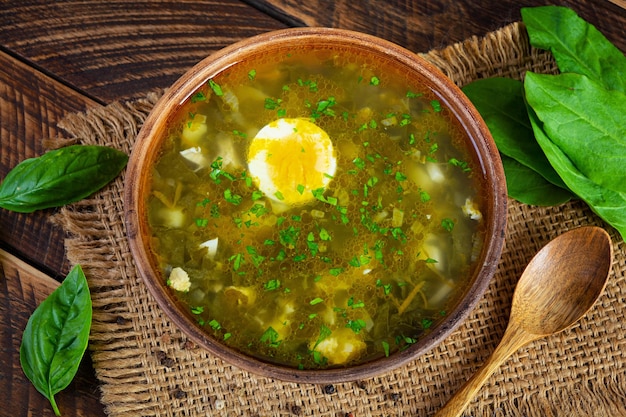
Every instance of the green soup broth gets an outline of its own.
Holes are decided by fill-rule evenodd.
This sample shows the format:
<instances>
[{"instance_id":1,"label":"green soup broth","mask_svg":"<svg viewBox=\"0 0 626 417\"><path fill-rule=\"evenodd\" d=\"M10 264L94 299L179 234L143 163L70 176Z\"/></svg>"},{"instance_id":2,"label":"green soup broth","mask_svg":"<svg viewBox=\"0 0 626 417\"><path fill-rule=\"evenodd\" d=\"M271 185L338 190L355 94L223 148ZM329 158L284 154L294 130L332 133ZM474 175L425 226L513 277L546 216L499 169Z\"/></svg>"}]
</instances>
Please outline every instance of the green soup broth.
<instances>
[{"instance_id":1,"label":"green soup broth","mask_svg":"<svg viewBox=\"0 0 626 417\"><path fill-rule=\"evenodd\" d=\"M484 235L479 166L463 146L465 134L447 107L428 89L381 62L365 58L358 53L320 48L283 50L280 54L263 54L231 67L199 88L181 108L164 142L153 173L148 206L153 248L166 281L200 326L223 343L261 360L302 369L341 367L370 361L410 347L440 322L463 294L474 269ZM273 196L262 192L248 165L252 140L263 127L279 119L308 121L320 128L329 136L337 164L332 174L323 173L327 185L317 188L294 182L286 170ZM286 142L278 148L300 171L315 170L297 159L304 149ZM288 192L302 195L303 201L283 201ZM302 178L311 178L313 172L302 172Z\"/></svg>"}]
</instances>

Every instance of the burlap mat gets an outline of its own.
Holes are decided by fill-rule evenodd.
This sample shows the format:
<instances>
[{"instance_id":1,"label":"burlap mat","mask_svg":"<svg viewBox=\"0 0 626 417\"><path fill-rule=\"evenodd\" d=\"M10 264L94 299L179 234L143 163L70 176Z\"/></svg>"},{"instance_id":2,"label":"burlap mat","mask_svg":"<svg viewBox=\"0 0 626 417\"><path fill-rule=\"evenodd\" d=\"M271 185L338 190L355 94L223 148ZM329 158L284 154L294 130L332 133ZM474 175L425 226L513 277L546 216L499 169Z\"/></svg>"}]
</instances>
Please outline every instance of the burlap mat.
<instances>
[{"instance_id":1,"label":"burlap mat","mask_svg":"<svg viewBox=\"0 0 626 417\"><path fill-rule=\"evenodd\" d=\"M104 190L84 201L63 209L56 219L68 233L67 255L72 263L80 263L86 272L92 292L94 310L90 349L97 376L101 384L102 400L110 416L195 416L213 415L246 416L351 416L432 415L477 368L496 346L506 326L512 294L519 275L535 252L552 238L569 229L590 224L605 226L583 203L575 202L552 208L531 207L510 201L506 244L497 273L481 302L465 323L439 346L401 369L368 380L332 385L286 383L256 376L227 364L196 347L165 317L138 276L128 247L123 220L123 176ZM622 324L626 303L626 264L624 243L613 229L608 228L614 241L616 258L606 291L592 311L570 330L531 344L514 355L487 383L466 414L476 416L626 416L626 334ZM477 38L423 55L461 86L477 78L499 75L520 78L526 70L555 72L555 64L547 54L530 49L524 27L520 24L513 24L481 39ZM118 103L67 117L60 126L82 143L109 145L130 152L139 128L159 94L151 94L145 99L130 103Z\"/></svg>"}]
</instances>

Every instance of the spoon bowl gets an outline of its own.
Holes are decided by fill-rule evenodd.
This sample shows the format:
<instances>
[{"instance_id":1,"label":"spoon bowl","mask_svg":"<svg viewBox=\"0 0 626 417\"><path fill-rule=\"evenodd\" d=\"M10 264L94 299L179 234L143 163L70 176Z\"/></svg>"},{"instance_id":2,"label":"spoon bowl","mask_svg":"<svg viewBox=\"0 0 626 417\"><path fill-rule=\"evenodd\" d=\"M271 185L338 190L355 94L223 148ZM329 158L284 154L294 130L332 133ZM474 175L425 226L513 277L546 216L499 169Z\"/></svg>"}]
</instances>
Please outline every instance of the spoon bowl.
<instances>
[{"instance_id":1,"label":"spoon bowl","mask_svg":"<svg viewBox=\"0 0 626 417\"><path fill-rule=\"evenodd\" d=\"M569 327L581 318L593 305L605 288L612 257L612 248L610 238L604 229L596 227L583 227L566 233L554 239L539 252L535 256L527 266L518 283L512 300L511 318L528 333L541 337L559 332Z\"/></svg>"},{"instance_id":2,"label":"spoon bowl","mask_svg":"<svg viewBox=\"0 0 626 417\"><path fill-rule=\"evenodd\" d=\"M463 386L435 416L446 417L460 416L471 400L490 376L511 355L523 346L533 341L559 332L569 327L585 315L602 293L606 285L611 266L613 255L611 240L607 232L600 227L582 227L565 233L554 239L541 249L532 259L521 276L514 292L509 323L500 343L492 354L478 371Z\"/></svg>"}]
</instances>

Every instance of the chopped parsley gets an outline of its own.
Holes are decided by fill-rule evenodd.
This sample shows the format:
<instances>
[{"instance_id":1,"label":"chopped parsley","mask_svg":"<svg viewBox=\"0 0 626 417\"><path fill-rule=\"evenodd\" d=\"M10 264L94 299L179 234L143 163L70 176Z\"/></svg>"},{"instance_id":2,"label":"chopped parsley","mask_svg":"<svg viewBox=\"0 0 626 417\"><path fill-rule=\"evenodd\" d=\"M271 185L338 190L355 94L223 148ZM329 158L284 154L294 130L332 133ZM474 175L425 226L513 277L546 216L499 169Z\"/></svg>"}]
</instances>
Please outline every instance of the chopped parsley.
<instances>
[{"instance_id":1,"label":"chopped parsley","mask_svg":"<svg viewBox=\"0 0 626 417\"><path fill-rule=\"evenodd\" d=\"M452 232L453 229L455 224L453 220L449 218L444 218L441 223L442 229L443 227L445 231Z\"/></svg>"},{"instance_id":2,"label":"chopped parsley","mask_svg":"<svg viewBox=\"0 0 626 417\"><path fill-rule=\"evenodd\" d=\"M265 283L264 284L264 288L266 291L270 291L277 290L281 285L281 281L277 279L272 279Z\"/></svg>"},{"instance_id":3,"label":"chopped parsley","mask_svg":"<svg viewBox=\"0 0 626 417\"><path fill-rule=\"evenodd\" d=\"M261 342L266 344L271 347L277 347L282 343L279 339L280 336L277 331L270 326L270 327L267 328L263 334L260 339Z\"/></svg>"},{"instance_id":4,"label":"chopped parsley","mask_svg":"<svg viewBox=\"0 0 626 417\"><path fill-rule=\"evenodd\" d=\"M217 96L223 96L223 92L222 89L214 80L210 79L208 82L209 85L212 90L215 94Z\"/></svg>"}]
</instances>

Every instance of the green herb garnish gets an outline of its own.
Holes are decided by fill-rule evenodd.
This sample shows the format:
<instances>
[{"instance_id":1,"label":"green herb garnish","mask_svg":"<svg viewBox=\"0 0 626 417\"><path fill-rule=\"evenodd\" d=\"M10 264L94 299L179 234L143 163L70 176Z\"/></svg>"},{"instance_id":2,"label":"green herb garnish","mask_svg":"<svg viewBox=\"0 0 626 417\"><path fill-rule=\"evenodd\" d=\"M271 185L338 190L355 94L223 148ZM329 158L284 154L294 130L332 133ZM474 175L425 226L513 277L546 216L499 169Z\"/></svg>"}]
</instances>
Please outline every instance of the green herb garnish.
<instances>
[{"instance_id":1,"label":"green herb garnish","mask_svg":"<svg viewBox=\"0 0 626 417\"><path fill-rule=\"evenodd\" d=\"M322 298L318 297L317 297L313 299L308 303L313 306L319 304L325 301Z\"/></svg>"},{"instance_id":2,"label":"green herb garnish","mask_svg":"<svg viewBox=\"0 0 626 417\"><path fill-rule=\"evenodd\" d=\"M214 80L210 79L208 82L209 85L211 89L215 94L217 96L223 96L223 92L221 86L217 84Z\"/></svg>"},{"instance_id":3,"label":"green herb garnish","mask_svg":"<svg viewBox=\"0 0 626 417\"><path fill-rule=\"evenodd\" d=\"M278 340L280 336L277 331L270 326L264 332L260 339L261 342L266 344L271 347L278 347L281 343L282 341Z\"/></svg>"},{"instance_id":4,"label":"green herb garnish","mask_svg":"<svg viewBox=\"0 0 626 417\"><path fill-rule=\"evenodd\" d=\"M235 205L239 205L243 201L243 197L241 195L235 194L234 194L230 188L227 188L223 193L225 201Z\"/></svg>"},{"instance_id":5,"label":"green herb garnish","mask_svg":"<svg viewBox=\"0 0 626 417\"><path fill-rule=\"evenodd\" d=\"M346 325L346 327L351 329L355 334L359 334L363 328L364 329L366 326L366 322L362 319L357 319L355 320L348 320L348 322Z\"/></svg>"},{"instance_id":6,"label":"green herb garnish","mask_svg":"<svg viewBox=\"0 0 626 417\"><path fill-rule=\"evenodd\" d=\"M267 291L272 291L277 289L280 288L281 284L281 281L277 279L272 279L270 280L264 284L264 289Z\"/></svg>"},{"instance_id":7,"label":"green herb garnish","mask_svg":"<svg viewBox=\"0 0 626 417\"><path fill-rule=\"evenodd\" d=\"M453 220L448 218L444 218L441 222L441 225L443 229L449 232L452 232L455 224Z\"/></svg>"}]
</instances>

